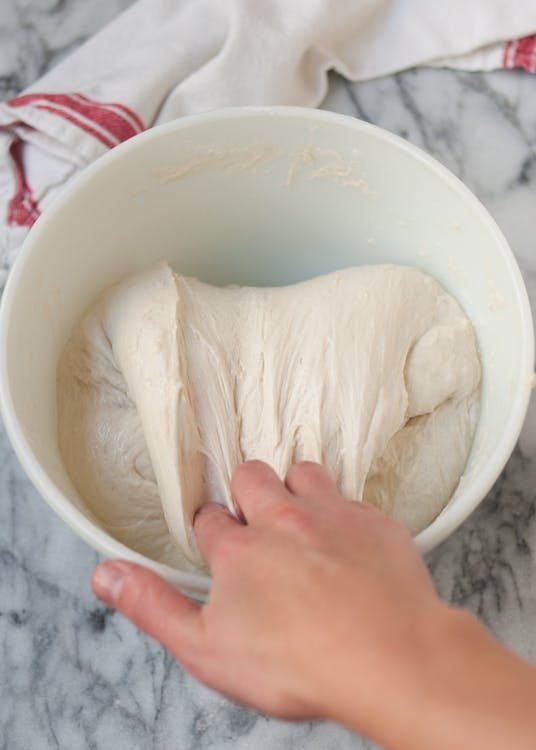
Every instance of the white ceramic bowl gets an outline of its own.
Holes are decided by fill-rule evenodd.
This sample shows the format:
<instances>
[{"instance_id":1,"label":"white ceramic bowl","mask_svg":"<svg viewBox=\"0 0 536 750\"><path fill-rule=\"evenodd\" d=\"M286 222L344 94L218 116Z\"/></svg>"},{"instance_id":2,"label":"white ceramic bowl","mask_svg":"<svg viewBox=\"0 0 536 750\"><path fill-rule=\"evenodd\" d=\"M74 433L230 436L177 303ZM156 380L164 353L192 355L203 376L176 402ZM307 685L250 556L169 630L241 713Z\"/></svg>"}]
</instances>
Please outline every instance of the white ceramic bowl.
<instances>
[{"instance_id":1,"label":"white ceramic bowl","mask_svg":"<svg viewBox=\"0 0 536 750\"><path fill-rule=\"evenodd\" d=\"M292 282L346 266L386 262L414 265L432 274L460 301L476 328L483 367L481 415L474 445L461 486L440 516L415 539L423 553L442 541L470 514L490 489L511 454L521 428L528 401L533 367L533 334L530 310L522 278L506 241L482 205L458 179L425 153L391 134L355 119L315 110L246 108L222 111L186 118L148 131L124 143L89 167L37 222L28 237L5 290L0 321L0 399L7 430L22 465L45 500L86 541L107 556L127 558L150 566L182 589L201 598L207 590L209 579L160 565L123 546L87 517L84 505L63 469L56 440L55 365L72 325L103 287L158 259L168 258L176 270L214 283L273 284Z\"/></svg>"}]
</instances>

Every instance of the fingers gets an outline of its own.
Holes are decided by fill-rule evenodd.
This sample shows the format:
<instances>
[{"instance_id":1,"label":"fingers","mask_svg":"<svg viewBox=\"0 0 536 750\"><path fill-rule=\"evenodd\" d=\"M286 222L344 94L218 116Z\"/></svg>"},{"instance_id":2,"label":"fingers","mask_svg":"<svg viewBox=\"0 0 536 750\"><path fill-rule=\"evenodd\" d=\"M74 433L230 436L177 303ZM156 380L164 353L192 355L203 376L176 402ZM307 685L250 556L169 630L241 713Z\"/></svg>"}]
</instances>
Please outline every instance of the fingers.
<instances>
[{"instance_id":1,"label":"fingers","mask_svg":"<svg viewBox=\"0 0 536 750\"><path fill-rule=\"evenodd\" d=\"M107 604L122 613L138 627L157 640L187 666L192 662L193 654L199 651L202 632L200 612L200 606L178 592L158 575L136 564L118 560L111 560L99 564L92 573L92 587L95 594Z\"/></svg>"},{"instance_id":2,"label":"fingers","mask_svg":"<svg viewBox=\"0 0 536 750\"><path fill-rule=\"evenodd\" d=\"M213 568L217 558L223 549L227 549L228 537L244 530L242 524L233 517L225 507L217 503L208 503L199 509L194 518L193 526L200 551L209 568Z\"/></svg>"},{"instance_id":3,"label":"fingers","mask_svg":"<svg viewBox=\"0 0 536 750\"><path fill-rule=\"evenodd\" d=\"M261 522L267 519L275 504L291 500L292 496L272 468L261 461L249 461L242 464L236 469L232 478L231 489L233 499L238 509L243 515L248 524Z\"/></svg>"},{"instance_id":4,"label":"fingers","mask_svg":"<svg viewBox=\"0 0 536 750\"><path fill-rule=\"evenodd\" d=\"M320 464L312 462L303 462L292 465L287 474L285 481L286 486L294 495L306 498L314 498L319 500L323 500L338 493L336 486L325 470Z\"/></svg>"}]
</instances>

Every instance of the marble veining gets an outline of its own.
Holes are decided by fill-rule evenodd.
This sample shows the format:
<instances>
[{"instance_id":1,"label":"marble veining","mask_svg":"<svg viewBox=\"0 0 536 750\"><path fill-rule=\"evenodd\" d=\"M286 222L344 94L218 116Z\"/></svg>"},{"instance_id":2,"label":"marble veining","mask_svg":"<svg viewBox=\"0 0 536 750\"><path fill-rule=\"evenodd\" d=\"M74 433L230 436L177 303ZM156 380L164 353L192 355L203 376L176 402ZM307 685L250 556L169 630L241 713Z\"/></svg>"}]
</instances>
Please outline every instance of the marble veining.
<instances>
[{"instance_id":1,"label":"marble veining","mask_svg":"<svg viewBox=\"0 0 536 750\"><path fill-rule=\"evenodd\" d=\"M0 434L0 750L109 750L226 750L265 750L288 748L295 750L369 750L373 746L342 728L326 722L287 723L266 718L238 707L195 682L157 645L93 598L89 588L89 574L99 556L77 537L49 510L25 477L2 430ZM324 107L356 116L385 127L426 149L461 177L489 209L505 233L518 257L534 308L536 304L536 210L536 76L518 72L480 74L422 68L355 86L334 75ZM442 597L479 615L498 637L525 657L536 660L536 461L536 407L532 405L519 443L501 478L473 516L427 560ZM128 5L130 0L0 0L0 99L14 95Z\"/></svg>"}]
</instances>

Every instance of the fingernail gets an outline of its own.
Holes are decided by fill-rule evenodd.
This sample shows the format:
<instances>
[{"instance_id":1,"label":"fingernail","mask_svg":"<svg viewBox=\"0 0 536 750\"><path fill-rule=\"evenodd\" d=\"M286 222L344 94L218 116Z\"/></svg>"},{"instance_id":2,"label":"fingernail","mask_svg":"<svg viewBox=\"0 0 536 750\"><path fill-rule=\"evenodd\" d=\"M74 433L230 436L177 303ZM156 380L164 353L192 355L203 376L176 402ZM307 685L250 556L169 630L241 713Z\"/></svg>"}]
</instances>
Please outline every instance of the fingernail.
<instances>
[{"instance_id":1,"label":"fingernail","mask_svg":"<svg viewBox=\"0 0 536 750\"><path fill-rule=\"evenodd\" d=\"M98 565L94 571L92 578L93 587L97 596L107 604L114 607L117 600L120 594L121 589L128 573L128 567L120 561L108 561Z\"/></svg>"}]
</instances>

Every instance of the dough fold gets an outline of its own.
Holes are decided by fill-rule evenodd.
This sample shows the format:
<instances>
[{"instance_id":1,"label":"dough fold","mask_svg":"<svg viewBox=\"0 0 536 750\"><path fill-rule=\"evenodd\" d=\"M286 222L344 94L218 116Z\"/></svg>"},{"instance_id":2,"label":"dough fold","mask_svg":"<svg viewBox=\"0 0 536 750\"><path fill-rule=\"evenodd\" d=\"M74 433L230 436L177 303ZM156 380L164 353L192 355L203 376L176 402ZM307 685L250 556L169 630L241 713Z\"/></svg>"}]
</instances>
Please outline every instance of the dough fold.
<instances>
[{"instance_id":1,"label":"dough fold","mask_svg":"<svg viewBox=\"0 0 536 750\"><path fill-rule=\"evenodd\" d=\"M106 290L73 330L58 364L58 407L59 443L66 469L82 498L107 530L129 546L157 560L192 571L203 566L190 525L196 509L209 498L233 508L229 481L238 462L254 458L270 463L282 478L295 460L322 462L346 498L371 502L404 523L414 535L430 523L450 499L464 470L475 427L481 369L472 326L456 301L430 276L409 267L379 266L352 268L283 288L214 287L173 273L167 264L160 263Z\"/></svg>"}]
</instances>

